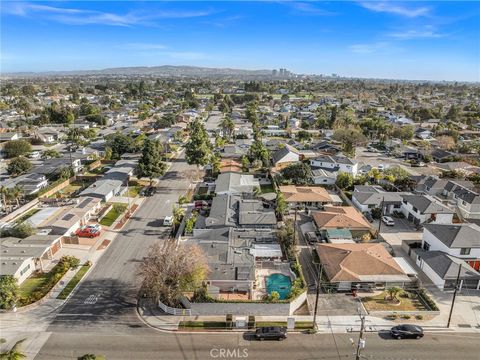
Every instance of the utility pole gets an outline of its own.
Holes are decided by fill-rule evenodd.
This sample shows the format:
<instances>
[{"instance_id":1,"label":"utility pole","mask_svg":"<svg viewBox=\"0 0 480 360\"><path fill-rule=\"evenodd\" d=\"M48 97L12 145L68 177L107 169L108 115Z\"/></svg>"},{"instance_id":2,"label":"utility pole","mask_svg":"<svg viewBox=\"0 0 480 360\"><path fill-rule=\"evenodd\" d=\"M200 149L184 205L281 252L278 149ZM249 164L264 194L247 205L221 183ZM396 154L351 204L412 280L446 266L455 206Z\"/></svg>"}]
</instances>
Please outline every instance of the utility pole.
<instances>
[{"instance_id":1,"label":"utility pole","mask_svg":"<svg viewBox=\"0 0 480 360\"><path fill-rule=\"evenodd\" d=\"M382 219L384 211L384 197L382 197L381 206L381 212L379 222L378 228L378 232L377 239L380 235L381 226L382 222Z\"/></svg>"},{"instance_id":2,"label":"utility pole","mask_svg":"<svg viewBox=\"0 0 480 360\"><path fill-rule=\"evenodd\" d=\"M448 328L450 327L451 319L453 311L454 305L456 298L457 292L459 288L460 277L462 266L461 264L458 264L459 267L456 280L454 292L452 301L449 314L447 325L447 329Z\"/></svg>"},{"instance_id":3,"label":"utility pole","mask_svg":"<svg viewBox=\"0 0 480 360\"><path fill-rule=\"evenodd\" d=\"M297 217L298 207L296 204L295 209L295 211L293 227L293 241L294 247L296 244L296 229Z\"/></svg>"},{"instance_id":4,"label":"utility pole","mask_svg":"<svg viewBox=\"0 0 480 360\"><path fill-rule=\"evenodd\" d=\"M364 329L365 323L365 315L359 313L361 324L359 339L357 343L356 355L355 359L358 360L362 359L361 358L361 351L365 346L365 341L363 338Z\"/></svg>"}]
</instances>

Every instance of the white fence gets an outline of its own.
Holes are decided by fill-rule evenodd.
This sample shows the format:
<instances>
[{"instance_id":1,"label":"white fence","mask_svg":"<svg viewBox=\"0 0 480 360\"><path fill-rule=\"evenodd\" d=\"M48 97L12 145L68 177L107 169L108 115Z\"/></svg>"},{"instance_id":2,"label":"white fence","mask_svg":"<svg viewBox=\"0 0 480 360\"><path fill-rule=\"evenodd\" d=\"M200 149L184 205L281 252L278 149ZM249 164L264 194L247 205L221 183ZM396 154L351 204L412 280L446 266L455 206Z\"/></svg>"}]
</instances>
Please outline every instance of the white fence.
<instances>
[{"instance_id":1,"label":"white fence","mask_svg":"<svg viewBox=\"0 0 480 360\"><path fill-rule=\"evenodd\" d=\"M179 315L190 316L191 314L191 309L183 309L170 307L164 304L160 301L158 303L160 309L166 313L172 315Z\"/></svg>"}]
</instances>

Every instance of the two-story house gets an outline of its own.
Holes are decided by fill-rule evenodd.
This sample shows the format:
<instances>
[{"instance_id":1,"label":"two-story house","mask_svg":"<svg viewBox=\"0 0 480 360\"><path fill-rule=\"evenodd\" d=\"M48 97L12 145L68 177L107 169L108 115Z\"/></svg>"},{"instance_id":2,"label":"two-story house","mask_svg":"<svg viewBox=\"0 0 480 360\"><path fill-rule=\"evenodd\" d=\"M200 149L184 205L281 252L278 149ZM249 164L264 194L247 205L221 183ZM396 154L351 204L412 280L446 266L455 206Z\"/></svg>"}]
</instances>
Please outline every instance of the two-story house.
<instances>
[{"instance_id":1,"label":"two-story house","mask_svg":"<svg viewBox=\"0 0 480 360\"><path fill-rule=\"evenodd\" d=\"M312 168L318 168L327 170L332 171L349 173L356 177L358 170L358 162L347 157L343 156L334 156L324 155L310 160L310 164Z\"/></svg>"},{"instance_id":2,"label":"two-story house","mask_svg":"<svg viewBox=\"0 0 480 360\"><path fill-rule=\"evenodd\" d=\"M417 264L436 286L442 289L446 289L454 287L459 269L458 264L451 258L461 259L467 263L472 267L472 271L461 270L461 281L460 288L465 287L469 289L480 289L480 275L477 270L480 270L480 226L473 224L427 224L424 228L422 243L422 250L417 252Z\"/></svg>"},{"instance_id":3,"label":"two-story house","mask_svg":"<svg viewBox=\"0 0 480 360\"><path fill-rule=\"evenodd\" d=\"M428 223L452 224L454 211L439 202L429 195L403 195L402 200L401 211L407 219L416 225Z\"/></svg>"}]
</instances>

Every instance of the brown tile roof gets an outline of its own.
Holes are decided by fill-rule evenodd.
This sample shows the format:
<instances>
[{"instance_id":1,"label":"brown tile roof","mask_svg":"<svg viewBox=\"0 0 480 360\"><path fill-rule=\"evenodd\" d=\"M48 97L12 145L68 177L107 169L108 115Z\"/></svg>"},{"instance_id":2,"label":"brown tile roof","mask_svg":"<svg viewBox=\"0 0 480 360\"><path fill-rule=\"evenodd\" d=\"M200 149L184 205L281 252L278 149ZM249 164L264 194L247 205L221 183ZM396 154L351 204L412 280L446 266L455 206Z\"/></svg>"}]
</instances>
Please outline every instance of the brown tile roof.
<instances>
[{"instance_id":1,"label":"brown tile roof","mask_svg":"<svg viewBox=\"0 0 480 360\"><path fill-rule=\"evenodd\" d=\"M230 159L222 159L220 165L220 172L241 172L243 171L241 165L241 164L234 160Z\"/></svg>"},{"instance_id":2,"label":"brown tile roof","mask_svg":"<svg viewBox=\"0 0 480 360\"><path fill-rule=\"evenodd\" d=\"M332 199L324 187L319 187L299 186L291 185L281 186L279 188L283 194L287 202L319 202L328 203L332 202Z\"/></svg>"},{"instance_id":3,"label":"brown tile roof","mask_svg":"<svg viewBox=\"0 0 480 360\"><path fill-rule=\"evenodd\" d=\"M324 211L316 211L312 213L313 218L316 224L319 229L338 228L347 228L353 230L370 230L370 225L364 218L361 213L351 206L325 206Z\"/></svg>"},{"instance_id":4,"label":"brown tile roof","mask_svg":"<svg viewBox=\"0 0 480 360\"><path fill-rule=\"evenodd\" d=\"M378 243L352 244L347 243L343 244L317 244L317 250L322 266L330 281L334 282L343 281L379 281L381 276L387 276L401 278L406 276L402 269L384 247Z\"/></svg>"}]
</instances>

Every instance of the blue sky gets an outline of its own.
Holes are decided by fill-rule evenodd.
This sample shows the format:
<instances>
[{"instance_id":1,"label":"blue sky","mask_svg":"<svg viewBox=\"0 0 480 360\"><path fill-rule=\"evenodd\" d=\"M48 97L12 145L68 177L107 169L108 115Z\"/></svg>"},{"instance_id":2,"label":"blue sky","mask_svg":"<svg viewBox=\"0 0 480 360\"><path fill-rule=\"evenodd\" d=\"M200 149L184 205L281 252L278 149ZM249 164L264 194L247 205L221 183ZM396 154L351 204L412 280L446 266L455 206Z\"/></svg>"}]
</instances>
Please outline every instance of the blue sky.
<instances>
[{"instance_id":1,"label":"blue sky","mask_svg":"<svg viewBox=\"0 0 480 360\"><path fill-rule=\"evenodd\" d=\"M413 1L395 2L391 1L269 2L226 2L82 1L29 2L1 1L1 72L96 69L124 66L190 65L255 69L284 67L297 73L336 74L347 76L410 79L480 81L480 2Z\"/></svg>"}]
</instances>

